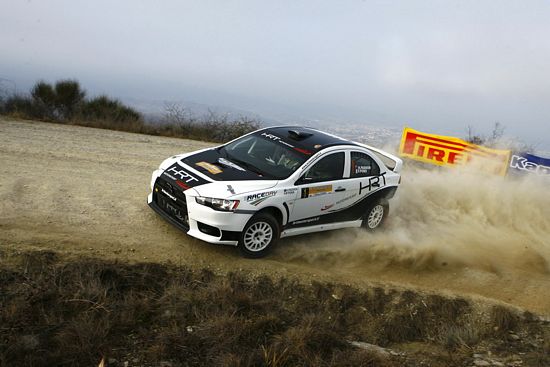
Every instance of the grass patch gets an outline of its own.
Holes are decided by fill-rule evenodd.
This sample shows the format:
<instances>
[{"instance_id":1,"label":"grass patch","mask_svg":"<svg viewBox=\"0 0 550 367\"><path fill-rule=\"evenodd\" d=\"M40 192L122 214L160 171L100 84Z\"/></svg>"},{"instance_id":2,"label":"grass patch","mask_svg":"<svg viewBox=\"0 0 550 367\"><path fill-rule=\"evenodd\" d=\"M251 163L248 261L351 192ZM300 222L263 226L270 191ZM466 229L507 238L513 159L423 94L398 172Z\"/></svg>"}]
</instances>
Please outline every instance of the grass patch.
<instances>
[{"instance_id":1,"label":"grass patch","mask_svg":"<svg viewBox=\"0 0 550 367\"><path fill-rule=\"evenodd\" d=\"M403 292L389 291L379 288L360 290L347 286L318 282L303 284L291 279L282 278L276 280L263 276L252 278L246 274L232 273L220 277L205 269L197 270L179 266L152 264L128 264L92 259L65 261L53 252L31 252L22 254L0 265L0 365L34 366L59 365L68 366L95 365L104 357L114 365L123 365L124 361L140 365L167 364L189 366L390 366L415 365L425 360L434 366L459 365L470 362L472 348L497 342L490 335L478 333L471 321L472 307L467 300L423 295L408 291ZM382 354L352 346L348 341L359 341L397 349L409 343L433 346L405 354ZM515 346L533 360L546 360L547 346L536 349L520 346ZM510 330L509 318L503 310L493 311L491 320ZM532 316L529 324L536 324L539 333L548 329ZM513 328L520 331L526 322L518 315ZM440 350L440 355L434 355L433 349Z\"/></svg>"}]
</instances>

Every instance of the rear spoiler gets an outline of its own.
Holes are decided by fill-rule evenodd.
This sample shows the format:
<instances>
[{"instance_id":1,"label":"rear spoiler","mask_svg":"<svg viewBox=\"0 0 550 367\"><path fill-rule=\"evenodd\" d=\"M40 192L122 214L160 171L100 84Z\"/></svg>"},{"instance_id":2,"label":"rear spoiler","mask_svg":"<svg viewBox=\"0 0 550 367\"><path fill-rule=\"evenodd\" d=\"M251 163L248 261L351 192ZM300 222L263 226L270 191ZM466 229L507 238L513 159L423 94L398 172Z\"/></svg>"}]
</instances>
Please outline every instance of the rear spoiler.
<instances>
[{"instance_id":1,"label":"rear spoiler","mask_svg":"<svg viewBox=\"0 0 550 367\"><path fill-rule=\"evenodd\" d=\"M377 155L390 170L396 173L401 172L403 161L399 158L395 156L380 149L364 144L359 144L365 147L370 150Z\"/></svg>"}]
</instances>

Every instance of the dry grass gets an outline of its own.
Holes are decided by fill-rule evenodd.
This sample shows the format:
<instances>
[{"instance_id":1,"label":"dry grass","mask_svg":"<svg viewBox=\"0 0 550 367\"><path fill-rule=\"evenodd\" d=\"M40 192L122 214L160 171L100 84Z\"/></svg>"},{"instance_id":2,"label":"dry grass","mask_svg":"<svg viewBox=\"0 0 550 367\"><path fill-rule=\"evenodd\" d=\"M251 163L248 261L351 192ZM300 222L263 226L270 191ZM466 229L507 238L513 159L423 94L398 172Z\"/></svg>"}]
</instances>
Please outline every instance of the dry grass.
<instances>
[{"instance_id":1,"label":"dry grass","mask_svg":"<svg viewBox=\"0 0 550 367\"><path fill-rule=\"evenodd\" d=\"M494 331L498 334L504 334L508 332L513 331L518 327L519 321L519 317L516 313L509 309L503 306L497 305L492 308L491 313L491 324Z\"/></svg>"},{"instance_id":2,"label":"dry grass","mask_svg":"<svg viewBox=\"0 0 550 367\"><path fill-rule=\"evenodd\" d=\"M363 291L346 286L316 282L308 286L285 278L275 281L266 277L251 278L234 273L216 277L211 271L156 264L138 264L132 265L89 259L67 262L50 252L23 253L11 265L3 264L0 268L0 365L35 366L63 365L67 366L96 365L104 357L120 361L138 359L142 365L159 365L162 360L177 366L411 366L427 360L434 366L461 365L470 361L471 351L480 343L493 343L490 335L480 333L470 321L471 307L467 300L423 295L412 292L387 291L379 287ZM349 339L398 349L409 342L432 346L429 352L421 350L405 355L384 355L350 346ZM508 310L494 308L490 319L503 330L520 329L527 323L538 332L542 330L536 318L528 322L518 316L512 323ZM547 361L548 347L532 350L528 357L533 361ZM442 352L433 356L433 348Z\"/></svg>"}]
</instances>

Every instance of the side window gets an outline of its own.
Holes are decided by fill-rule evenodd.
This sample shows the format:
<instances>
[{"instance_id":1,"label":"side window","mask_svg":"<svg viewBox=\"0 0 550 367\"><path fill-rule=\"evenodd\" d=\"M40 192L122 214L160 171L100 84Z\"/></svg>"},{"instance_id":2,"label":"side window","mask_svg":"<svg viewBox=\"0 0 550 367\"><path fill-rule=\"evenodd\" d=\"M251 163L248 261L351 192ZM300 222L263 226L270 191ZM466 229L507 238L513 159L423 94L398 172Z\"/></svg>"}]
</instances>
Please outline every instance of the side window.
<instances>
[{"instance_id":1,"label":"side window","mask_svg":"<svg viewBox=\"0 0 550 367\"><path fill-rule=\"evenodd\" d=\"M344 152L337 153L331 154L323 158L312 166L304 175L300 181L303 183L316 182L328 181L342 179L343 175L345 156Z\"/></svg>"},{"instance_id":2,"label":"side window","mask_svg":"<svg viewBox=\"0 0 550 367\"><path fill-rule=\"evenodd\" d=\"M376 162L368 155L364 153L358 152L351 152L351 169L350 176L351 178L358 177L363 177L379 175L380 173L380 169Z\"/></svg>"}]
</instances>

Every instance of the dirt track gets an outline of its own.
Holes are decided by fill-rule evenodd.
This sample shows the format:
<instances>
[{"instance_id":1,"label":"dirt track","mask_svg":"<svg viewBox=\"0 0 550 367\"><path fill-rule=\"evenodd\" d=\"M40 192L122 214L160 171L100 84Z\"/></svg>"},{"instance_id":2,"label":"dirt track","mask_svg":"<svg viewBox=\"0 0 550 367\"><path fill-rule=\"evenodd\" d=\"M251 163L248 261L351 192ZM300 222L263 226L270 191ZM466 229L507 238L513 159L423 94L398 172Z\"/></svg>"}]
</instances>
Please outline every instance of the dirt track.
<instances>
[{"instance_id":1,"label":"dirt track","mask_svg":"<svg viewBox=\"0 0 550 367\"><path fill-rule=\"evenodd\" d=\"M415 239L415 228L424 227L419 221L405 233L400 228L415 221L407 217L407 193L416 197L414 179L405 178L401 194L401 203L394 212L396 218L390 224L389 233L369 237L358 231L350 230L284 239L268 259L258 260L241 259L234 248L209 245L193 239L169 225L149 209L146 204L150 174L164 158L174 154L207 147L208 143L46 123L14 121L0 118L0 250L52 249L73 256L83 255L130 261L174 262L212 268L216 271L243 270L256 274L293 275L306 279L320 278L359 285L373 283L418 288L437 293L454 293L491 298L550 316L550 271L548 263L548 209L531 208L531 216L542 216L539 232L520 233L516 239L513 232L505 234L510 243L504 248L478 245L471 252L468 247L455 246L450 250L444 246L450 243L461 244L458 232L443 232L438 226L422 228L440 241L418 249L400 245ZM467 241L482 241L487 238L478 236ZM464 222L465 230L475 225Z\"/></svg>"}]
</instances>

